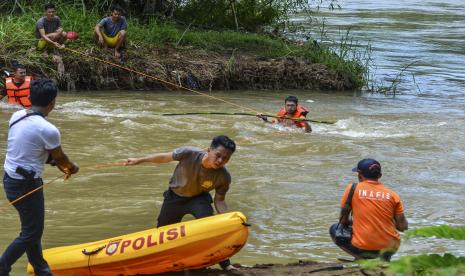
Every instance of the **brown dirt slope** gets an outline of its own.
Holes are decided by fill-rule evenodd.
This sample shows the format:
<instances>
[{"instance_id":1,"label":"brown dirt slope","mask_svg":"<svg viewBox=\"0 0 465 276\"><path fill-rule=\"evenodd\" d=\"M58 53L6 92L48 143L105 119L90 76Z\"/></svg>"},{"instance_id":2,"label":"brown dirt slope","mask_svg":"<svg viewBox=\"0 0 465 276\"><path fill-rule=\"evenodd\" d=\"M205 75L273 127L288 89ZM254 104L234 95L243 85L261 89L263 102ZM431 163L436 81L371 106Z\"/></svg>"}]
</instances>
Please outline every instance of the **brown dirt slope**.
<instances>
[{"instance_id":1,"label":"brown dirt slope","mask_svg":"<svg viewBox=\"0 0 465 276\"><path fill-rule=\"evenodd\" d=\"M91 48L82 53L119 64L158 78L189 88L203 90L270 89L301 89L324 90L346 90L353 89L355 85L324 65L313 63L300 57L262 58L246 54L237 55L233 52L220 54L190 47L179 47L175 48L169 46L147 49L133 49L127 53L124 64L114 60L111 51L97 48ZM40 56L37 60L37 52L32 48L30 54L36 56L35 61L29 63L22 61L27 67L29 71L37 75L56 79L61 89L66 90L108 90L113 89L136 90L143 90L178 89L172 86L139 75L66 50L54 50L61 58L55 58L53 52L47 56ZM0 66L6 68L10 67L11 61L4 61Z\"/></svg>"},{"instance_id":2,"label":"brown dirt slope","mask_svg":"<svg viewBox=\"0 0 465 276\"><path fill-rule=\"evenodd\" d=\"M162 275L164 276L207 276L230 275L257 276L276 276L299 275L304 275L325 276L332 275L336 276L343 275L385 275L382 269L363 269L355 265L344 263L320 263L309 261L298 261L300 262L283 265L281 264L258 264L252 267L245 267L235 264L235 265L241 269L238 272L228 273L218 269L209 269L190 271L175 273L168 273Z\"/></svg>"}]
</instances>

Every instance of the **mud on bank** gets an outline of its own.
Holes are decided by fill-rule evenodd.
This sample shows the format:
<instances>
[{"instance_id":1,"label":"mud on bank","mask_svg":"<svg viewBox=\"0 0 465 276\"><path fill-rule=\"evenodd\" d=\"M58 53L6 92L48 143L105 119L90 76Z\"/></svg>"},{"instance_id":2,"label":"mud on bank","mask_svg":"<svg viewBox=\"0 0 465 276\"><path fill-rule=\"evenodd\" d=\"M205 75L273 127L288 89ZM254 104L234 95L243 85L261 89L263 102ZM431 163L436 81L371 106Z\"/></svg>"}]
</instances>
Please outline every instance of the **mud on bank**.
<instances>
[{"instance_id":1,"label":"mud on bank","mask_svg":"<svg viewBox=\"0 0 465 276\"><path fill-rule=\"evenodd\" d=\"M356 265L341 263L321 263L309 261L300 261L296 263L285 264L258 264L251 267L243 267L245 266L235 265L241 269L238 272L230 273L225 272L219 269L214 269L210 268L199 270L174 273L159 274L163 276L208 276L231 275L256 276L272 276L295 275L305 275L326 276L331 275L335 276L344 275L364 276L373 275L386 275L387 272L379 268L373 269L363 269Z\"/></svg>"},{"instance_id":2,"label":"mud on bank","mask_svg":"<svg viewBox=\"0 0 465 276\"><path fill-rule=\"evenodd\" d=\"M265 58L250 54L237 54L233 51L221 54L191 47L179 47L167 46L148 49L129 49L124 64L114 60L111 51L93 47L86 50L77 51L124 66L154 77L186 87L205 91L212 90L301 89L322 90L348 90L356 88L354 83L325 65L311 62L302 57ZM55 50L47 55L39 53L31 48L28 52L32 57L23 56L19 59L33 75L49 77L56 80L62 90L113 90L117 89L128 90L173 90L177 88L96 60L67 50ZM11 68L11 59L0 60L0 66L4 68Z\"/></svg>"}]
</instances>

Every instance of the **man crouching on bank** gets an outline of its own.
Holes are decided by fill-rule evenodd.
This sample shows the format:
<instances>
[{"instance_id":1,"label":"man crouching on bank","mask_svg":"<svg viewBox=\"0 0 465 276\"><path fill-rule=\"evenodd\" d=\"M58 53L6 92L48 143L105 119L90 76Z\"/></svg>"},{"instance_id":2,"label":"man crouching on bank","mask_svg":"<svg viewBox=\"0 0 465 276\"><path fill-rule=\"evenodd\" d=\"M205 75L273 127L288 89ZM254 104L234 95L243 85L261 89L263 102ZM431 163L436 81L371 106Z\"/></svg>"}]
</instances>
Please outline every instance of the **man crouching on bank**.
<instances>
[{"instance_id":1,"label":"man crouching on bank","mask_svg":"<svg viewBox=\"0 0 465 276\"><path fill-rule=\"evenodd\" d=\"M228 211L225 199L227 193L231 182L231 175L225 167L234 152L236 148L235 142L226 136L222 135L213 138L210 147L206 150L202 150L197 148L185 147L177 148L172 152L155 154L140 158L130 158L126 161L126 165L135 165L147 162L159 164L166 163L173 161L179 161L170 179L168 190L163 193L164 199L158 218L157 227L173 224L181 222L183 217L187 214L191 214L197 219L212 216L214 213L211 203L213 202L217 213L224 213ZM237 270L228 259L224 261L220 262L220 266L227 271ZM213 201L209 192L214 189L215 195Z\"/></svg>"}]
</instances>

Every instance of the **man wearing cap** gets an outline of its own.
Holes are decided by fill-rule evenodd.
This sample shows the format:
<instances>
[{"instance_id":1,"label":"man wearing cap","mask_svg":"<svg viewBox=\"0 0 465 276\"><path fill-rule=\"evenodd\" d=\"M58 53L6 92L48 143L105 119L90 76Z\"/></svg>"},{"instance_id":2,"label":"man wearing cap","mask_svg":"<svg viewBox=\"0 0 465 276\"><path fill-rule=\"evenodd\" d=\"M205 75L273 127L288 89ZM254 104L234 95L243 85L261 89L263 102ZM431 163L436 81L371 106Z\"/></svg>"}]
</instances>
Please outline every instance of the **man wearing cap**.
<instances>
[{"instance_id":1,"label":"man wearing cap","mask_svg":"<svg viewBox=\"0 0 465 276\"><path fill-rule=\"evenodd\" d=\"M357 259L369 259L380 258L385 261L390 261L391 256L396 252L400 245L400 236L398 231L403 231L408 229L408 223L404 215L404 207L398 194L385 186L377 180L382 176L380 163L373 159L362 159L353 170L358 173L358 183L354 191L352 201L350 206L352 211L353 223L353 228L352 239L350 243L342 244L335 242L335 235L337 223L331 226L330 230L330 234L333 240L339 247ZM340 223L347 225L350 224L349 215L344 215L343 208L353 184L348 184L341 201L341 212Z\"/></svg>"}]
</instances>

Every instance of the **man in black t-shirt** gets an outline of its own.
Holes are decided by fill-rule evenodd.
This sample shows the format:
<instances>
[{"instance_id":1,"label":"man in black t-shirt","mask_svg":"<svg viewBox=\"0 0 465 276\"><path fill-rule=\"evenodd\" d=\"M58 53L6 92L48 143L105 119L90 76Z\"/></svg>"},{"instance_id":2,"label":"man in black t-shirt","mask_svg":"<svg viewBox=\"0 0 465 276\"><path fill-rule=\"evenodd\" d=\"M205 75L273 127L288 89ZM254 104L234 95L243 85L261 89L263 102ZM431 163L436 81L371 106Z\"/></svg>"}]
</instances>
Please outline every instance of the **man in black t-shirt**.
<instances>
[{"instance_id":1,"label":"man in black t-shirt","mask_svg":"<svg viewBox=\"0 0 465 276\"><path fill-rule=\"evenodd\" d=\"M169 189L164 192L164 200L158 218L157 227L168 225L180 222L185 214L190 214L197 218L212 216L214 212L211 203L214 203L217 213L225 213L228 209L225 200L231 181L231 176L225 167L236 148L235 142L226 136L221 135L213 138L210 146L206 151L196 148L184 147L176 149L172 152L155 154L140 158L130 158L126 161L126 165L135 165L147 162L155 163L159 164L174 161L179 161L169 182ZM226 260L219 263L223 269L229 271L238 269L232 266L230 260ZM213 201L209 191L215 190L215 195Z\"/></svg>"}]
</instances>

